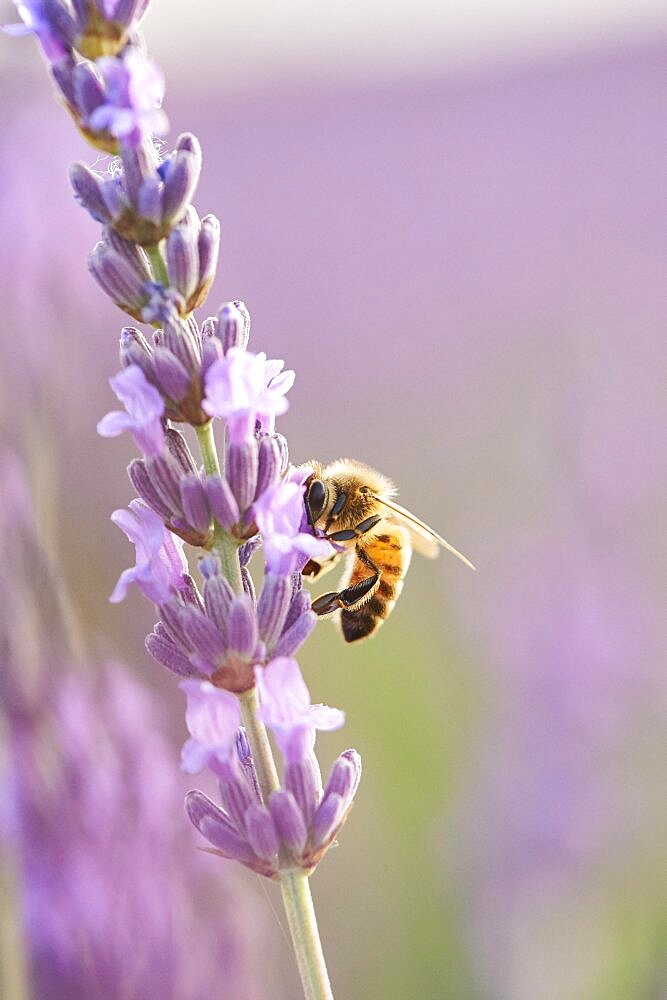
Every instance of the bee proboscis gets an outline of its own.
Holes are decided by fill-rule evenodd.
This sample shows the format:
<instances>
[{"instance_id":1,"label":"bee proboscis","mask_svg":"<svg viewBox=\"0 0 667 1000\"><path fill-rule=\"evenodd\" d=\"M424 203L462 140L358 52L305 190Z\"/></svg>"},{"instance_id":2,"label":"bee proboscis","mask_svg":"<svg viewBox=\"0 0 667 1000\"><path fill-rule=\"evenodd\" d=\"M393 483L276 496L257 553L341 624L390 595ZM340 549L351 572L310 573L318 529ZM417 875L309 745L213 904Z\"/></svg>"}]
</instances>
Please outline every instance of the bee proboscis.
<instances>
[{"instance_id":1,"label":"bee proboscis","mask_svg":"<svg viewBox=\"0 0 667 1000\"><path fill-rule=\"evenodd\" d=\"M387 478L364 464L350 459L340 459L326 466L310 461L313 472L306 482L305 503L308 519L313 528L323 530L328 539L343 549L326 561L309 560L303 571L304 575L315 578L332 568L344 554L347 558L347 565L338 591L325 594L313 601L312 608L319 616L341 610L340 621L345 641L352 642L371 636L390 614L401 592L413 549L429 558L435 558L442 546L471 568L475 568L470 561L431 528L394 500L395 488Z\"/></svg>"}]
</instances>

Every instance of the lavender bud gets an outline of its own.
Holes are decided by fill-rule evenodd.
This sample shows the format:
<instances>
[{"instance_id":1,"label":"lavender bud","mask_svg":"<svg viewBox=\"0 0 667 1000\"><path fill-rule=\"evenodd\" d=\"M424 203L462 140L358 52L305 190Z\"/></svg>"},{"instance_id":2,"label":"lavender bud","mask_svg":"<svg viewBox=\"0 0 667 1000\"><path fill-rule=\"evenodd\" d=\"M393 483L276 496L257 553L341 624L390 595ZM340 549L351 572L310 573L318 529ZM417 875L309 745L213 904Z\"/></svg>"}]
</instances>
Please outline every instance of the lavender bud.
<instances>
[{"instance_id":1,"label":"lavender bud","mask_svg":"<svg viewBox=\"0 0 667 1000\"><path fill-rule=\"evenodd\" d=\"M158 346L154 349L152 357L154 376L165 395L176 402L181 401L190 388L191 376L180 361L171 352L162 346Z\"/></svg>"},{"instance_id":2,"label":"lavender bud","mask_svg":"<svg viewBox=\"0 0 667 1000\"><path fill-rule=\"evenodd\" d=\"M278 835L285 846L297 856L303 852L307 837L307 830L304 818L293 795L288 791L278 790L271 793L269 801L269 807Z\"/></svg>"},{"instance_id":3,"label":"lavender bud","mask_svg":"<svg viewBox=\"0 0 667 1000\"><path fill-rule=\"evenodd\" d=\"M140 216L150 222L156 227L160 224L162 218L163 206L163 191L162 186L157 177L151 175L144 178L139 189L137 201L137 211Z\"/></svg>"},{"instance_id":4,"label":"lavender bud","mask_svg":"<svg viewBox=\"0 0 667 1000\"><path fill-rule=\"evenodd\" d=\"M120 176L114 176L104 180L100 184L100 191L107 209L115 226L118 222L127 208L122 182Z\"/></svg>"},{"instance_id":5,"label":"lavender bud","mask_svg":"<svg viewBox=\"0 0 667 1000\"><path fill-rule=\"evenodd\" d=\"M275 647L272 654L274 657L285 656L292 656L300 647L305 641L314 628L317 621L317 616L312 612L308 612L297 619L297 621L288 629L284 632Z\"/></svg>"},{"instance_id":6,"label":"lavender bud","mask_svg":"<svg viewBox=\"0 0 667 1000\"><path fill-rule=\"evenodd\" d=\"M258 448L256 440L240 444L230 443L227 450L226 478L238 503L240 512L248 509L254 500L257 480L257 466Z\"/></svg>"},{"instance_id":7,"label":"lavender bud","mask_svg":"<svg viewBox=\"0 0 667 1000\"><path fill-rule=\"evenodd\" d=\"M293 595L288 614L285 623L285 630L289 629L297 620L300 617L310 611L311 605L311 598L309 592L303 589L301 585L301 577L299 574L297 582L293 590ZM292 580L294 586L294 578Z\"/></svg>"},{"instance_id":8,"label":"lavender bud","mask_svg":"<svg viewBox=\"0 0 667 1000\"><path fill-rule=\"evenodd\" d=\"M183 220L173 228L167 239L166 250L166 260L170 283L177 288L187 302L197 286L198 280L199 264L197 243L200 225L196 210L190 205Z\"/></svg>"},{"instance_id":9,"label":"lavender bud","mask_svg":"<svg viewBox=\"0 0 667 1000\"><path fill-rule=\"evenodd\" d=\"M346 805L342 797L333 793L324 797L314 815L310 831L311 846L314 851L326 845L335 835L344 817Z\"/></svg>"},{"instance_id":10,"label":"lavender bud","mask_svg":"<svg viewBox=\"0 0 667 1000\"><path fill-rule=\"evenodd\" d=\"M242 768L249 782L255 793L258 803L262 805L262 797L256 770L245 728L240 727L237 733L236 740L236 745L237 755Z\"/></svg>"},{"instance_id":11,"label":"lavender bud","mask_svg":"<svg viewBox=\"0 0 667 1000\"><path fill-rule=\"evenodd\" d=\"M182 514L179 485L180 471L178 465L171 455L167 454L146 460L147 471L155 490L174 513Z\"/></svg>"},{"instance_id":12,"label":"lavender bud","mask_svg":"<svg viewBox=\"0 0 667 1000\"><path fill-rule=\"evenodd\" d=\"M74 75L76 67L76 63L71 55L66 55L55 62L51 62L50 71L53 78L71 109L76 113L77 100L74 83Z\"/></svg>"},{"instance_id":13,"label":"lavender bud","mask_svg":"<svg viewBox=\"0 0 667 1000\"><path fill-rule=\"evenodd\" d=\"M70 183L74 189L74 195L76 199L92 216L95 221L105 224L111 222L111 216L103 197L98 175L82 163L73 163L69 172Z\"/></svg>"},{"instance_id":14,"label":"lavender bud","mask_svg":"<svg viewBox=\"0 0 667 1000\"><path fill-rule=\"evenodd\" d=\"M308 826L309 825L317 807L321 794L321 775L315 754L311 752L302 760L287 763L285 770L284 787L293 795Z\"/></svg>"},{"instance_id":15,"label":"lavender bud","mask_svg":"<svg viewBox=\"0 0 667 1000\"><path fill-rule=\"evenodd\" d=\"M221 307L218 313L218 336L222 343L224 355L228 352L231 347L238 347L245 349L248 343L250 326L248 313L243 303L239 302L230 302Z\"/></svg>"},{"instance_id":16,"label":"lavender bud","mask_svg":"<svg viewBox=\"0 0 667 1000\"><path fill-rule=\"evenodd\" d=\"M178 463L181 469L187 474L197 472L197 467L184 435L173 428L169 428L165 433L165 439L169 452Z\"/></svg>"},{"instance_id":17,"label":"lavender bud","mask_svg":"<svg viewBox=\"0 0 667 1000\"><path fill-rule=\"evenodd\" d=\"M254 500L256 499L279 478L282 458L279 444L274 436L265 436L260 439L258 446L257 475L257 481Z\"/></svg>"},{"instance_id":18,"label":"lavender bud","mask_svg":"<svg viewBox=\"0 0 667 1000\"><path fill-rule=\"evenodd\" d=\"M237 502L227 482L218 475L209 475L206 479L206 491L213 516L226 531L230 531L240 521L240 514Z\"/></svg>"},{"instance_id":19,"label":"lavender bud","mask_svg":"<svg viewBox=\"0 0 667 1000\"><path fill-rule=\"evenodd\" d=\"M198 372L200 364L200 350L192 335L190 329L183 323L172 321L164 321L162 333L162 344L175 355L187 371L193 373Z\"/></svg>"},{"instance_id":20,"label":"lavender bud","mask_svg":"<svg viewBox=\"0 0 667 1000\"><path fill-rule=\"evenodd\" d=\"M210 527L211 515L204 487L198 474L191 474L183 477L180 482L180 492L183 512L188 523L197 531L204 535L208 534Z\"/></svg>"},{"instance_id":21,"label":"lavender bud","mask_svg":"<svg viewBox=\"0 0 667 1000\"><path fill-rule=\"evenodd\" d=\"M353 749L348 749L339 756L347 760L352 764L354 771L354 778L351 790L349 793L350 800L356 793L361 778L362 770L362 762L359 753Z\"/></svg>"},{"instance_id":22,"label":"lavender bud","mask_svg":"<svg viewBox=\"0 0 667 1000\"><path fill-rule=\"evenodd\" d=\"M149 260L145 252L142 248L120 236L112 227L105 227L103 234L104 241L115 253L129 264L142 283L149 282L152 277Z\"/></svg>"},{"instance_id":23,"label":"lavender bud","mask_svg":"<svg viewBox=\"0 0 667 1000\"><path fill-rule=\"evenodd\" d=\"M138 495L161 517L168 523L173 515L171 508L164 502L159 494L155 489L144 460L134 459L128 467L128 476Z\"/></svg>"},{"instance_id":24,"label":"lavender bud","mask_svg":"<svg viewBox=\"0 0 667 1000\"><path fill-rule=\"evenodd\" d=\"M205 615L191 607L182 608L179 617L182 629L197 653L208 663L216 665L226 651L227 645L225 638L212 621Z\"/></svg>"},{"instance_id":25,"label":"lavender bud","mask_svg":"<svg viewBox=\"0 0 667 1000\"><path fill-rule=\"evenodd\" d=\"M121 157L123 168L123 178L125 191L131 203L134 207L138 206L139 193L145 177L151 176L154 172L155 165L153 151L149 152L145 146L130 147L124 144L121 148Z\"/></svg>"},{"instance_id":26,"label":"lavender bud","mask_svg":"<svg viewBox=\"0 0 667 1000\"><path fill-rule=\"evenodd\" d=\"M259 633L269 649L273 647L280 636L288 610L292 591L291 581L287 578L275 576L267 572L264 579L262 590L257 605L257 617Z\"/></svg>"},{"instance_id":27,"label":"lavender bud","mask_svg":"<svg viewBox=\"0 0 667 1000\"><path fill-rule=\"evenodd\" d=\"M218 264L220 240L220 222L214 215L207 215L202 220L198 243L199 268L198 283L195 295L190 304L190 309L197 309L204 303L216 273Z\"/></svg>"},{"instance_id":28,"label":"lavender bud","mask_svg":"<svg viewBox=\"0 0 667 1000\"><path fill-rule=\"evenodd\" d=\"M245 813L245 829L248 841L253 850L258 857L267 861L272 859L278 852L279 845L277 832L270 811L264 807L259 805L252 805Z\"/></svg>"},{"instance_id":29,"label":"lavender bud","mask_svg":"<svg viewBox=\"0 0 667 1000\"><path fill-rule=\"evenodd\" d=\"M216 770L218 772L221 800L225 809L239 830L244 830L244 818L248 809L256 805L253 799L253 794L235 758L231 758L227 763L217 763Z\"/></svg>"},{"instance_id":30,"label":"lavender bud","mask_svg":"<svg viewBox=\"0 0 667 1000\"><path fill-rule=\"evenodd\" d=\"M162 625L167 629L175 645L183 650L189 656L192 651L192 644L186 636L183 630L181 620L181 614L183 607L178 601L171 600L159 606L159 611Z\"/></svg>"},{"instance_id":31,"label":"lavender bud","mask_svg":"<svg viewBox=\"0 0 667 1000\"><path fill-rule=\"evenodd\" d=\"M226 634L229 613L234 597L234 592L227 580L221 575L214 575L205 580L204 587L204 600L207 613L222 633Z\"/></svg>"},{"instance_id":32,"label":"lavender bud","mask_svg":"<svg viewBox=\"0 0 667 1000\"><path fill-rule=\"evenodd\" d=\"M184 574L183 581L183 585L180 590L180 594L184 602L204 613L204 605L196 584L193 578L188 574Z\"/></svg>"},{"instance_id":33,"label":"lavender bud","mask_svg":"<svg viewBox=\"0 0 667 1000\"><path fill-rule=\"evenodd\" d=\"M256 594L253 580L246 566L241 566L241 575L244 591L254 607L256 603Z\"/></svg>"},{"instance_id":34,"label":"lavender bud","mask_svg":"<svg viewBox=\"0 0 667 1000\"><path fill-rule=\"evenodd\" d=\"M334 794L340 796L344 803L350 802L358 782L357 775L357 771L353 762L347 758L341 755L335 762L329 776L323 798L327 798L329 795Z\"/></svg>"},{"instance_id":35,"label":"lavender bud","mask_svg":"<svg viewBox=\"0 0 667 1000\"><path fill-rule=\"evenodd\" d=\"M212 336L208 334L209 328L205 327L209 320L206 320L202 329L202 336L204 337L202 349L201 377L204 381L207 373L212 364L223 356L222 351L222 345L216 336Z\"/></svg>"},{"instance_id":36,"label":"lavender bud","mask_svg":"<svg viewBox=\"0 0 667 1000\"><path fill-rule=\"evenodd\" d=\"M87 119L94 110L106 101L106 97L104 88L99 78L94 72L90 63L84 62L76 65L73 74L74 95L77 109L83 118Z\"/></svg>"},{"instance_id":37,"label":"lavender bud","mask_svg":"<svg viewBox=\"0 0 667 1000\"><path fill-rule=\"evenodd\" d=\"M191 677L196 676L197 672L191 664L187 656L166 638L153 632L146 637L145 646L149 654L160 664L176 674L185 677Z\"/></svg>"},{"instance_id":38,"label":"lavender bud","mask_svg":"<svg viewBox=\"0 0 667 1000\"><path fill-rule=\"evenodd\" d=\"M191 199L198 182L201 169L201 150L197 138L190 134L186 134L179 137L176 149L166 166L164 181L163 206L163 219L167 223L180 218Z\"/></svg>"},{"instance_id":39,"label":"lavender bud","mask_svg":"<svg viewBox=\"0 0 667 1000\"><path fill-rule=\"evenodd\" d=\"M261 535L256 534L239 547L239 560L241 567L245 567L249 564L250 560L254 554L261 546L262 542Z\"/></svg>"},{"instance_id":40,"label":"lavender bud","mask_svg":"<svg viewBox=\"0 0 667 1000\"><path fill-rule=\"evenodd\" d=\"M88 258L88 267L94 278L116 305L136 319L141 319L142 310L148 300L142 278L128 262L110 249L104 242L99 242Z\"/></svg>"},{"instance_id":41,"label":"lavender bud","mask_svg":"<svg viewBox=\"0 0 667 1000\"><path fill-rule=\"evenodd\" d=\"M223 811L212 802L209 798L199 791L189 791L186 796L185 804L189 819L204 837L230 859L250 863L254 862L254 856L252 850L238 834Z\"/></svg>"},{"instance_id":42,"label":"lavender bud","mask_svg":"<svg viewBox=\"0 0 667 1000\"><path fill-rule=\"evenodd\" d=\"M256 620L252 603L248 596L246 594L235 597L231 605L228 618L228 632L229 648L247 658L251 657L255 649L258 637Z\"/></svg>"},{"instance_id":43,"label":"lavender bud","mask_svg":"<svg viewBox=\"0 0 667 1000\"><path fill-rule=\"evenodd\" d=\"M146 373L146 365L152 370L151 356L152 350L143 333L136 328L127 326L122 329L120 339L120 362L123 367L136 363Z\"/></svg>"}]
</instances>

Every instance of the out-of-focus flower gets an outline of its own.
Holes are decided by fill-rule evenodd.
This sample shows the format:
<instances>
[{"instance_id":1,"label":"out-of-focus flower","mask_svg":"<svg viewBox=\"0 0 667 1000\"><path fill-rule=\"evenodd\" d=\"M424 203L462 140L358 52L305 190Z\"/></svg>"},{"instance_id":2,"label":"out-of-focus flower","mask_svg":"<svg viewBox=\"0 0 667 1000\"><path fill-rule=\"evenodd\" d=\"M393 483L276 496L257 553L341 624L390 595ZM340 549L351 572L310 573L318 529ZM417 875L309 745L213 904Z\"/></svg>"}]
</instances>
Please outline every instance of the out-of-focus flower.
<instances>
[{"instance_id":1,"label":"out-of-focus flower","mask_svg":"<svg viewBox=\"0 0 667 1000\"><path fill-rule=\"evenodd\" d=\"M254 354L239 347L230 347L224 357L214 362L207 371L205 379L206 393L203 406L208 414L226 419L231 442L241 444L252 440L257 420L266 420L272 427L275 416L286 412L289 404L285 397L294 380L294 372L283 371L284 361L267 360L265 353Z\"/></svg>"},{"instance_id":2,"label":"out-of-focus flower","mask_svg":"<svg viewBox=\"0 0 667 1000\"><path fill-rule=\"evenodd\" d=\"M314 747L316 730L335 730L344 724L345 714L340 710L323 705L311 705L309 692L296 661L288 657L278 657L263 668L257 666L256 675L260 698L260 717L273 731L285 761L293 763L303 760Z\"/></svg>"},{"instance_id":3,"label":"out-of-focus flower","mask_svg":"<svg viewBox=\"0 0 667 1000\"><path fill-rule=\"evenodd\" d=\"M13 0L23 22L4 26L3 31L8 34L17 37L33 33L37 38L48 61L54 63L67 56L73 34L73 26L70 18L51 0Z\"/></svg>"},{"instance_id":4,"label":"out-of-focus flower","mask_svg":"<svg viewBox=\"0 0 667 1000\"><path fill-rule=\"evenodd\" d=\"M293 478L276 483L264 492L254 504L255 519L263 538L267 570L278 575L287 575L300 571L309 558L329 558L335 552L330 543L324 539L315 538L307 529L303 496L303 483L311 470L295 470Z\"/></svg>"},{"instance_id":5,"label":"out-of-focus flower","mask_svg":"<svg viewBox=\"0 0 667 1000\"><path fill-rule=\"evenodd\" d=\"M126 146L136 149L148 136L164 134L168 128L168 121L161 107L165 83L163 74L156 65L137 49L131 49L121 57L104 57L97 60L97 65L103 76L106 92L106 101L92 112L86 124L93 130L106 130Z\"/></svg>"},{"instance_id":6,"label":"out-of-focus flower","mask_svg":"<svg viewBox=\"0 0 667 1000\"><path fill-rule=\"evenodd\" d=\"M136 548L136 565L123 571L110 598L110 602L117 603L124 599L130 582L136 583L144 595L157 604L166 603L173 592L183 589L187 584L186 576L188 568L183 549L183 542L166 529L161 519L141 500L133 500L129 506L129 510L120 509L113 512L111 519L127 536Z\"/></svg>"},{"instance_id":7,"label":"out-of-focus flower","mask_svg":"<svg viewBox=\"0 0 667 1000\"><path fill-rule=\"evenodd\" d=\"M110 385L125 407L127 412L113 411L105 415L97 425L97 432L104 437L115 437L126 431L131 432L137 444L147 457L156 457L164 451L165 436L163 426L164 402L161 395L147 380L141 369L135 365L131 365L109 380Z\"/></svg>"},{"instance_id":8,"label":"out-of-focus flower","mask_svg":"<svg viewBox=\"0 0 667 1000\"><path fill-rule=\"evenodd\" d=\"M214 981L229 1000L259 1000L267 994L257 981L258 964L251 959L255 947L267 947L261 907L232 869L218 873L211 893L211 863L195 847L189 824L179 821L185 787L155 691L150 693L119 663L109 663L102 669L78 661L73 623L58 566L40 543L19 462L0 455L0 528L0 554L4 570L0 583L0 711L4 741L0 767L3 795L0 811L0 851L17 872L17 893L3 897L4 920L20 922L28 994L40 1000L83 1000L90 997L183 1000L202 1000Z\"/></svg>"}]
</instances>

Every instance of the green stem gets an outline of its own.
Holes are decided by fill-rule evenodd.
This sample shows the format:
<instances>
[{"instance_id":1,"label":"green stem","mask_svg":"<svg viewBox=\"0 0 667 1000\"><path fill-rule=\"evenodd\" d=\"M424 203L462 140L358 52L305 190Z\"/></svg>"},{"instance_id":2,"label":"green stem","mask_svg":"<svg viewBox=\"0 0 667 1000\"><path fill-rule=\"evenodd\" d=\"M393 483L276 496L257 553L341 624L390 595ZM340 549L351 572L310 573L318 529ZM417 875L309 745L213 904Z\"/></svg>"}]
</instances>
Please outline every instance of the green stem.
<instances>
[{"instance_id":1,"label":"green stem","mask_svg":"<svg viewBox=\"0 0 667 1000\"><path fill-rule=\"evenodd\" d=\"M154 277L156 282L166 287L169 287L169 278L165 262L159 245L145 248L152 266Z\"/></svg>"},{"instance_id":2,"label":"green stem","mask_svg":"<svg viewBox=\"0 0 667 1000\"><path fill-rule=\"evenodd\" d=\"M270 794L280 788L280 782L265 726L258 717L257 712L259 701L257 690L255 687L238 695L240 703L243 724L246 730L251 749L264 802L268 803Z\"/></svg>"},{"instance_id":3,"label":"green stem","mask_svg":"<svg viewBox=\"0 0 667 1000\"><path fill-rule=\"evenodd\" d=\"M305 1000L333 1000L333 995L320 940L308 877L302 870L281 872L281 891L303 988Z\"/></svg>"},{"instance_id":4,"label":"green stem","mask_svg":"<svg viewBox=\"0 0 667 1000\"><path fill-rule=\"evenodd\" d=\"M238 550L241 543L215 522L213 548L220 559L222 571L235 592L239 594L243 594L243 586L238 555ZM221 473L213 431L212 420L206 424L195 429L200 445L205 472L210 475L220 475Z\"/></svg>"},{"instance_id":5,"label":"green stem","mask_svg":"<svg viewBox=\"0 0 667 1000\"><path fill-rule=\"evenodd\" d=\"M303 870L291 867L295 861L281 851L281 865L290 865L280 871L281 890L294 950L306 1000L333 1000L307 875ZM268 803L270 794L280 788L280 782L265 726L258 717L259 700L257 690L254 688L239 695L242 719L250 745L264 802Z\"/></svg>"}]
</instances>

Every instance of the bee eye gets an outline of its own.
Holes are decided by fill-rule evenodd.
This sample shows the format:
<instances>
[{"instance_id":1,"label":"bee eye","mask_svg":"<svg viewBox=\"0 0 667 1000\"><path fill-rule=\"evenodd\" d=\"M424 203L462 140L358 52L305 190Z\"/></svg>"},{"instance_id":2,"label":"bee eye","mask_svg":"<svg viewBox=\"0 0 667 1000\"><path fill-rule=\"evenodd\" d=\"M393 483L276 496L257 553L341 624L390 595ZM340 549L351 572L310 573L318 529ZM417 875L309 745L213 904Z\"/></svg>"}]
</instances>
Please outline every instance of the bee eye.
<instances>
[{"instance_id":1,"label":"bee eye","mask_svg":"<svg viewBox=\"0 0 667 1000\"><path fill-rule=\"evenodd\" d=\"M328 493L325 483L318 479L314 479L309 486L305 502L309 521L313 526L322 513L327 503Z\"/></svg>"}]
</instances>

